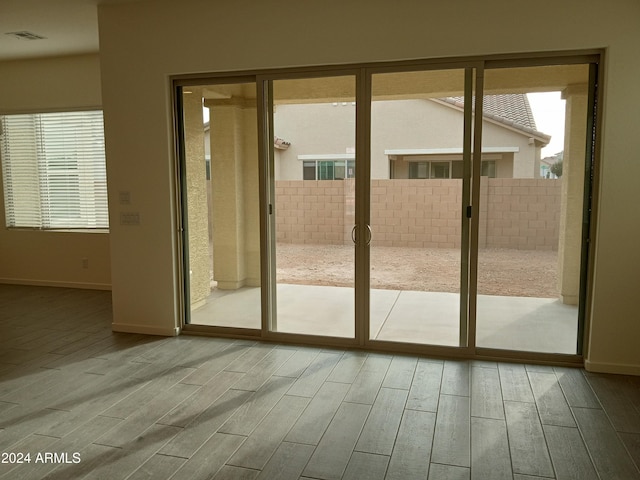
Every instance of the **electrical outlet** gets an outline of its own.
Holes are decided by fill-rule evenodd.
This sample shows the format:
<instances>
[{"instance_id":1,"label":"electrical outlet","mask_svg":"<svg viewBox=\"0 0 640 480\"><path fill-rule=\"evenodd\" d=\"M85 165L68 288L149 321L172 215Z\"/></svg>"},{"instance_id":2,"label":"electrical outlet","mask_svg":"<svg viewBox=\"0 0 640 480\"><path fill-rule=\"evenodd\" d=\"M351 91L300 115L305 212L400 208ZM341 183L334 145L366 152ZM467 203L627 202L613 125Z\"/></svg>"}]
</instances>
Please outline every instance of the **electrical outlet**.
<instances>
[{"instance_id":1,"label":"electrical outlet","mask_svg":"<svg viewBox=\"0 0 640 480\"><path fill-rule=\"evenodd\" d=\"M84 269L88 269L89 267L89 259L87 258L82 258L81 260L82 268Z\"/></svg>"}]
</instances>

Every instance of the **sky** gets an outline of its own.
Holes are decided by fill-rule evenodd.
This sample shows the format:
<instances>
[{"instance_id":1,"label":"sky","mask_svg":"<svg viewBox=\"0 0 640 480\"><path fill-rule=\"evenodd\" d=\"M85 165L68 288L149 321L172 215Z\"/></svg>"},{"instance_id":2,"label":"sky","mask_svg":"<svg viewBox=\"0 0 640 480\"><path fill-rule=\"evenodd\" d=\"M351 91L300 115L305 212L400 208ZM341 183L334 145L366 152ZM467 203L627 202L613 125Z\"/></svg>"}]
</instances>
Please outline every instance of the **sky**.
<instances>
[{"instance_id":1,"label":"sky","mask_svg":"<svg viewBox=\"0 0 640 480\"><path fill-rule=\"evenodd\" d=\"M565 108L565 100L562 100L560 92L547 92L543 93L527 93L528 99L535 119L537 130L541 132L553 136L548 146L543 148L541 154L542 158L553 155L564 150L564 130Z\"/></svg>"}]
</instances>

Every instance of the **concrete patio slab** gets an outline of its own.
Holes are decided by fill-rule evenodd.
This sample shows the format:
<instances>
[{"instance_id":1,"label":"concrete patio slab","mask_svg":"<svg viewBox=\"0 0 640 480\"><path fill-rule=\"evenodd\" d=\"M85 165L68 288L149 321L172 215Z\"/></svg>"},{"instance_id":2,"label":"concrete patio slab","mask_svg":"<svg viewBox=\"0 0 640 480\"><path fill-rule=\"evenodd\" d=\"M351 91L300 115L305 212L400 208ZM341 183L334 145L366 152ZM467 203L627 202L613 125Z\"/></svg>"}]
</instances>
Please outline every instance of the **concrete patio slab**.
<instances>
[{"instance_id":1,"label":"concrete patio slab","mask_svg":"<svg viewBox=\"0 0 640 480\"><path fill-rule=\"evenodd\" d=\"M478 295L477 308L477 346L491 348L551 353L576 354L576 346L578 309L574 306L563 305L558 299ZM457 346L459 341L459 294L455 293L407 291L371 289L370 332L372 339L406 343ZM277 289L277 331L281 332L350 338L354 338L354 288L343 287L278 284ZM243 288L235 291L214 291L205 305L192 312L191 324L208 325L260 329L260 288Z\"/></svg>"}]
</instances>

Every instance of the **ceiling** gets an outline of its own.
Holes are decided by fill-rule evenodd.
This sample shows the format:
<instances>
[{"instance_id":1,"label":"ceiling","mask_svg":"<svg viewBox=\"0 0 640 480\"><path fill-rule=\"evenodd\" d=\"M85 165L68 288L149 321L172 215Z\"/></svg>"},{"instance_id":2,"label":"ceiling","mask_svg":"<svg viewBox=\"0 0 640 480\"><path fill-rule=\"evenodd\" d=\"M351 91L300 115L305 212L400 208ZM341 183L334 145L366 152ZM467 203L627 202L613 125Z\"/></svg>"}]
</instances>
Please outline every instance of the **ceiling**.
<instances>
[{"instance_id":1,"label":"ceiling","mask_svg":"<svg viewBox=\"0 0 640 480\"><path fill-rule=\"evenodd\" d=\"M97 5L104 3L121 3L134 0L0 0L0 61L99 52ZM5 33L26 31L45 38L41 40L19 39Z\"/></svg>"}]
</instances>

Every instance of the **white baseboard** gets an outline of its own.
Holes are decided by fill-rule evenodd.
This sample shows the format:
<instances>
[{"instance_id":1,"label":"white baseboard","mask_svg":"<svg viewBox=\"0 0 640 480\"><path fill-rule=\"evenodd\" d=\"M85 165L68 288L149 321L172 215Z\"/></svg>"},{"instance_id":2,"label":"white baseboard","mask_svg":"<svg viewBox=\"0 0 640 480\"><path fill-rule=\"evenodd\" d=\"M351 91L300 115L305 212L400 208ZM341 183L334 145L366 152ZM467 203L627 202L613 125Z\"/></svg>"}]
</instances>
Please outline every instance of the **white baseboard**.
<instances>
[{"instance_id":1,"label":"white baseboard","mask_svg":"<svg viewBox=\"0 0 640 480\"><path fill-rule=\"evenodd\" d=\"M78 282L53 281L49 280L20 279L10 278L0 278L0 284L10 284L15 285L36 286L55 287L68 288L85 289L100 290L111 290L112 288L111 284L96 283Z\"/></svg>"},{"instance_id":2,"label":"white baseboard","mask_svg":"<svg viewBox=\"0 0 640 480\"><path fill-rule=\"evenodd\" d=\"M178 327L172 328L159 327L147 325L125 324L112 323L112 332L130 333L165 336L178 336L182 330Z\"/></svg>"},{"instance_id":3,"label":"white baseboard","mask_svg":"<svg viewBox=\"0 0 640 480\"><path fill-rule=\"evenodd\" d=\"M586 371L597 373L605 373L640 376L640 365L622 364L599 362L593 362L589 360L585 360L584 364Z\"/></svg>"}]
</instances>

